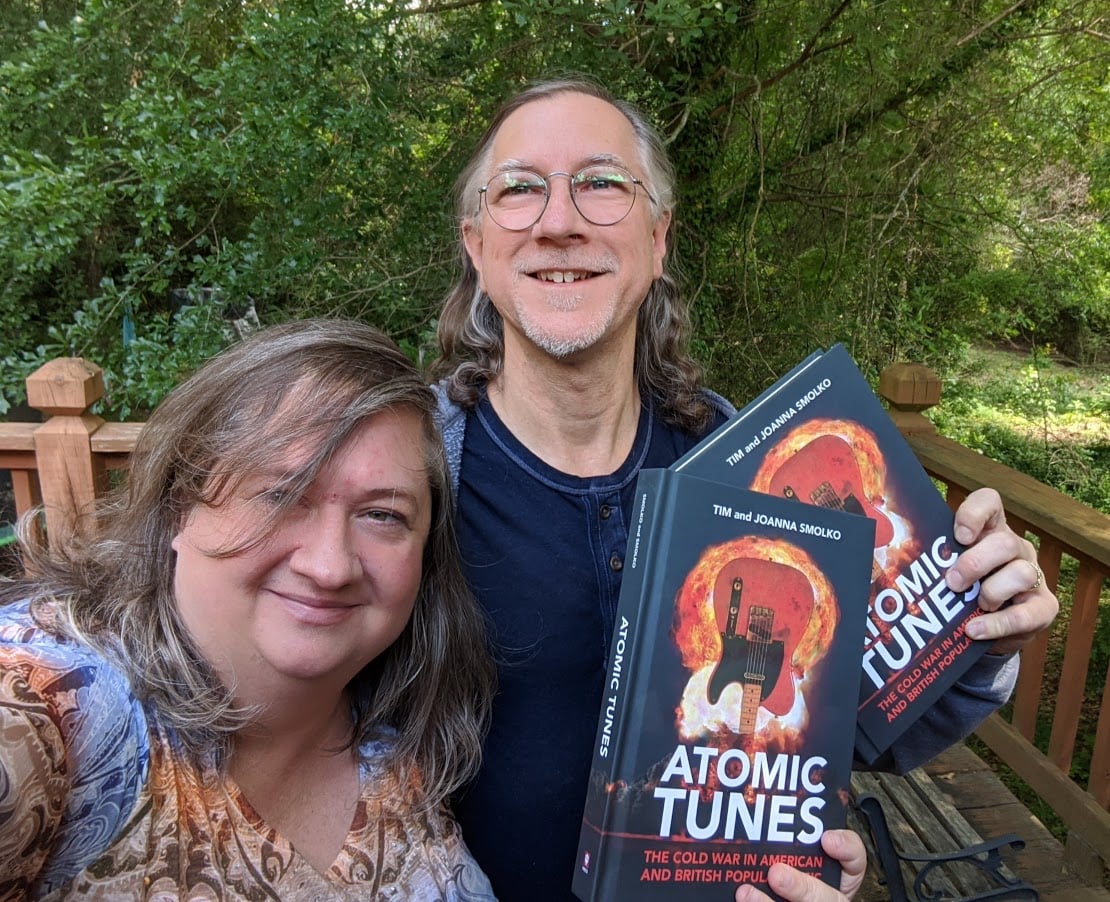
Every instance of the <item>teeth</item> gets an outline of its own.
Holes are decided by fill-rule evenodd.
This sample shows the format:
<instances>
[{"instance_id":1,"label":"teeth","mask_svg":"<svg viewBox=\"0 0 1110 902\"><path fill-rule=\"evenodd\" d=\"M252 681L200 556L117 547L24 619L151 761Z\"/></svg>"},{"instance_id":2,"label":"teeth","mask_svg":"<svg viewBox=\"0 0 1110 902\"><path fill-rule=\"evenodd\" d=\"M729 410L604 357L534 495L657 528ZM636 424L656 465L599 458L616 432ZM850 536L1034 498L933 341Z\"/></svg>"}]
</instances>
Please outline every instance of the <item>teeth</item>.
<instances>
[{"instance_id":1,"label":"teeth","mask_svg":"<svg viewBox=\"0 0 1110 902\"><path fill-rule=\"evenodd\" d=\"M563 271L541 271L536 274L541 280L559 283L571 283L578 279L586 278L588 274L583 272Z\"/></svg>"}]
</instances>

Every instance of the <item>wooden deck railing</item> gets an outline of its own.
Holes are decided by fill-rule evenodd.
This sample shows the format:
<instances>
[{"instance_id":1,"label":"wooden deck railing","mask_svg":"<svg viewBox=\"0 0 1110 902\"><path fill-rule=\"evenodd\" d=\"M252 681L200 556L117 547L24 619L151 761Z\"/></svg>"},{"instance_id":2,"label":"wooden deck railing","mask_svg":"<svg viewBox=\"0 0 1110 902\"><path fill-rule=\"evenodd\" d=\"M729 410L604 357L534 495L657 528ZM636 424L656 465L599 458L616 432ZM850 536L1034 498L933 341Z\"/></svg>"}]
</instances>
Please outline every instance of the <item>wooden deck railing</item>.
<instances>
[{"instance_id":1,"label":"wooden deck railing","mask_svg":"<svg viewBox=\"0 0 1110 902\"><path fill-rule=\"evenodd\" d=\"M891 415L928 473L946 486L949 503L955 508L974 489L989 485L1001 494L1011 527L1034 539L1046 582L1061 598L1061 613L1055 630L1064 632L1062 666L1046 673L1049 629L1023 650L1021 670L1009 720L995 713L976 734L1053 809L1069 830L1064 854L1069 868L1100 883L1102 869L1110 863L1110 671L1088 675L1094 638L1100 622L1106 629L1110 610L1100 611L1099 599L1110 578L1110 518L1037 481L938 435L921 412L940 400L940 381L929 369L912 365L896 365L883 372L878 390L891 404ZM1070 777L1079 729L1095 734L1085 787ZM1044 750L1033 743L1039 718L1050 726ZM1064 569L1069 573L1064 585L1059 580ZM1099 688L1087 693L1088 681ZM1092 727L1091 712L1098 712Z\"/></svg>"},{"instance_id":2,"label":"wooden deck railing","mask_svg":"<svg viewBox=\"0 0 1110 902\"><path fill-rule=\"evenodd\" d=\"M143 423L108 423L88 411L105 394L101 368L80 358L61 358L46 363L26 380L28 405L44 414L44 423L0 423L0 469L10 470L17 516L38 505L43 505L49 539L58 543L74 531L86 529L85 515L107 485L106 474L109 469L125 468Z\"/></svg>"},{"instance_id":3,"label":"wooden deck railing","mask_svg":"<svg viewBox=\"0 0 1110 902\"><path fill-rule=\"evenodd\" d=\"M921 412L940 400L940 382L930 369L914 365L896 365L883 372L878 391L890 402L892 416L928 472L947 487L949 502L955 506L973 489L990 485L1002 494L1011 524L1035 538L1046 580L1061 595L1062 607L1058 628L1066 632L1060 671L1046 672L1048 630L1023 651L1021 673L1009 720L994 714L978 733L992 750L1042 797L1070 829L1066 853L1072 866L1088 873L1110 861L1110 673L1089 675L1102 692L1086 693L1090 656L1097 625L1110 614L1099 610L1099 597L1110 578L1110 518L1042 484L940 436ZM11 470L18 514L43 504L50 541L60 541L73 531L87 528L83 515L104 487L106 470L125 466L142 424L105 422L88 411L104 392L100 369L84 360L71 358L52 361L28 378L28 403L47 417L42 424L0 423L0 469ZM1097 711L1089 781L1082 787L1069 776L1082 716ZM1043 752L1032 742L1039 717L1052 726Z\"/></svg>"}]
</instances>

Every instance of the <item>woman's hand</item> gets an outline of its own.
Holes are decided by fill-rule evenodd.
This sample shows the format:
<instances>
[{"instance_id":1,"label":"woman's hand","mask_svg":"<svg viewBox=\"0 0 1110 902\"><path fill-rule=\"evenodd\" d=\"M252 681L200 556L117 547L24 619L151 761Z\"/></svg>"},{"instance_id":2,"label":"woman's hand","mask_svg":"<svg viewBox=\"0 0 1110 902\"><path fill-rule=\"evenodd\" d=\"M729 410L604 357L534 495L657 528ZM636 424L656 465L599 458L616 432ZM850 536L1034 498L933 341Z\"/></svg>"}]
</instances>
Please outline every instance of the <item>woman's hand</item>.
<instances>
[{"instance_id":1,"label":"woman's hand","mask_svg":"<svg viewBox=\"0 0 1110 902\"><path fill-rule=\"evenodd\" d=\"M842 870L839 890L824 883L815 877L803 873L785 864L777 863L771 866L768 873L768 882L772 890L788 902L844 902L852 898L862 884L867 865L866 850L860 837L851 829L828 830L822 835L821 844L824 852L841 863ZM750 885L737 888L735 902L770 902L771 897Z\"/></svg>"}]
</instances>

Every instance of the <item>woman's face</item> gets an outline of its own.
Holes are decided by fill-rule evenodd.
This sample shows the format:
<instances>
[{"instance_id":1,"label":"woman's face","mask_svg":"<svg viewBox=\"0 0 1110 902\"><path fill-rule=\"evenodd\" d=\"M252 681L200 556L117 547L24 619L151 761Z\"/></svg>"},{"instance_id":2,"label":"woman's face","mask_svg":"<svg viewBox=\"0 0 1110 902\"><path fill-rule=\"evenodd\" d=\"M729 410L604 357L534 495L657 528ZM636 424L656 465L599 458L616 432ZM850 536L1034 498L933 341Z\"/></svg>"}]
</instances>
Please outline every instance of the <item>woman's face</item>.
<instances>
[{"instance_id":1,"label":"woman's face","mask_svg":"<svg viewBox=\"0 0 1110 902\"><path fill-rule=\"evenodd\" d=\"M429 533L432 503L425 463L423 426L419 413L406 407L378 412L360 427L319 474L302 499L281 516L272 535L246 550L223 558L212 553L241 543L257 526L283 477L304 459L296 453L276 463L271 472L251 473L231 496L216 505L197 505L171 543L176 551L175 594L179 612L201 651L233 693L244 680L279 678L343 686L399 637L412 613L421 578L423 552Z\"/></svg>"}]
</instances>

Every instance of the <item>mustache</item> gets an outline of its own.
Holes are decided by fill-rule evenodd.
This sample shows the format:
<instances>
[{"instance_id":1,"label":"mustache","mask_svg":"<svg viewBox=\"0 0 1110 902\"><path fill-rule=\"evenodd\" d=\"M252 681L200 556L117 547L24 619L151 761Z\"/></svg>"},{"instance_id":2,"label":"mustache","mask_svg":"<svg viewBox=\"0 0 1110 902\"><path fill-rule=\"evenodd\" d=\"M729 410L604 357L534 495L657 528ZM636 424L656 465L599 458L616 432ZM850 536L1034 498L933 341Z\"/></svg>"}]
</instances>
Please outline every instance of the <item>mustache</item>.
<instances>
[{"instance_id":1,"label":"mustache","mask_svg":"<svg viewBox=\"0 0 1110 902\"><path fill-rule=\"evenodd\" d=\"M530 275L538 271L569 271L595 273L616 272L619 268L619 258L610 254L584 254L566 253L552 254L532 255L515 263L514 272L521 275Z\"/></svg>"}]
</instances>

